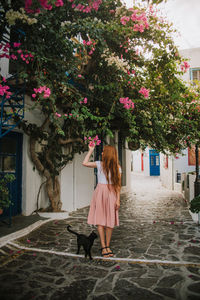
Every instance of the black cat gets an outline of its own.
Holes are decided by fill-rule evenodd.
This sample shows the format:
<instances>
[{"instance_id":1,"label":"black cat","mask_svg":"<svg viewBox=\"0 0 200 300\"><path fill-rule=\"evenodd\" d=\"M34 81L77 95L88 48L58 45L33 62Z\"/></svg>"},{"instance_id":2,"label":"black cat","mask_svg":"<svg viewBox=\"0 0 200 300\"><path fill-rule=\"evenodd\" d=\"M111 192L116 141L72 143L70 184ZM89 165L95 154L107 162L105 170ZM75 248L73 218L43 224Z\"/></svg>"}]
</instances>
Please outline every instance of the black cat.
<instances>
[{"instance_id":1,"label":"black cat","mask_svg":"<svg viewBox=\"0 0 200 300\"><path fill-rule=\"evenodd\" d=\"M68 231L76 235L77 237L77 254L79 254L80 248L82 245L83 247L85 252L85 256L86 258L88 254L89 256L89 258L92 259L91 253L91 249L95 239L97 238L97 234L93 231L92 232L89 236L83 235L85 234L80 234L76 232L71 230L70 227L72 226L68 225L67 228Z\"/></svg>"}]
</instances>

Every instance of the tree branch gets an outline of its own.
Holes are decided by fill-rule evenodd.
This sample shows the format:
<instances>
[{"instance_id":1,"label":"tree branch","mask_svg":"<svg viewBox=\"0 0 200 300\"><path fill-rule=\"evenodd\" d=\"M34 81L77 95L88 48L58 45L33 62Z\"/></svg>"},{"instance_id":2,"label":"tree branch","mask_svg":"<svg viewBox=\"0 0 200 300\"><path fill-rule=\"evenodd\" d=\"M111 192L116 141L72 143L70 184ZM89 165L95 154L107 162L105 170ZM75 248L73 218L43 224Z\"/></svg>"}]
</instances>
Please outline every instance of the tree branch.
<instances>
[{"instance_id":1,"label":"tree branch","mask_svg":"<svg viewBox=\"0 0 200 300\"><path fill-rule=\"evenodd\" d=\"M58 143L61 145L66 145L66 144L78 142L83 143L83 140L80 138L75 138L73 139L71 138L64 140L60 138L59 137Z\"/></svg>"}]
</instances>

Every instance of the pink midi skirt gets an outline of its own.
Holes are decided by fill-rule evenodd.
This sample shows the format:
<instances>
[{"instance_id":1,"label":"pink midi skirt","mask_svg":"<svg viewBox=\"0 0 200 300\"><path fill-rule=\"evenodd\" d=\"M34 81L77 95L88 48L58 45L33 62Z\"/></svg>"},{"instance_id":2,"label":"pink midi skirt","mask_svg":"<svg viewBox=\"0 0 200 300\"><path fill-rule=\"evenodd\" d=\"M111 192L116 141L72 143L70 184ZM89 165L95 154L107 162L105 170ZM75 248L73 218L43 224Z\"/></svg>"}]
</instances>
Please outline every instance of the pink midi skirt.
<instances>
[{"instance_id":1,"label":"pink midi skirt","mask_svg":"<svg viewBox=\"0 0 200 300\"><path fill-rule=\"evenodd\" d=\"M118 210L116 210L116 202L117 198L115 192L110 187L110 191L107 184L98 184L95 190L94 191L90 206L87 223L93 225L100 225L112 228L115 226L119 226L119 221Z\"/></svg>"}]
</instances>

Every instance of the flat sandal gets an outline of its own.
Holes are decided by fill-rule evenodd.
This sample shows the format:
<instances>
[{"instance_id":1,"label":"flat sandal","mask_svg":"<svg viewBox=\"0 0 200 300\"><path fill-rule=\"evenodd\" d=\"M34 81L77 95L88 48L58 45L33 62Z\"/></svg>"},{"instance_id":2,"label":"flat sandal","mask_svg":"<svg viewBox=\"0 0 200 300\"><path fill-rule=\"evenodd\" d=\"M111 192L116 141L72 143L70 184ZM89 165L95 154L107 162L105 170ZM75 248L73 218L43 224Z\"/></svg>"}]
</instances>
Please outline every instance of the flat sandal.
<instances>
[{"instance_id":1,"label":"flat sandal","mask_svg":"<svg viewBox=\"0 0 200 300\"><path fill-rule=\"evenodd\" d=\"M101 254L103 257L107 257L108 256L109 258L108 254L109 256L109 253L102 253L103 248L104 249L107 249L107 247L104 247L100 249L101 253Z\"/></svg>"},{"instance_id":2,"label":"flat sandal","mask_svg":"<svg viewBox=\"0 0 200 300\"><path fill-rule=\"evenodd\" d=\"M111 251L106 254L111 256L109 257L113 257L114 255L112 251L111 249ZM107 246L107 247L104 248L111 248Z\"/></svg>"}]
</instances>

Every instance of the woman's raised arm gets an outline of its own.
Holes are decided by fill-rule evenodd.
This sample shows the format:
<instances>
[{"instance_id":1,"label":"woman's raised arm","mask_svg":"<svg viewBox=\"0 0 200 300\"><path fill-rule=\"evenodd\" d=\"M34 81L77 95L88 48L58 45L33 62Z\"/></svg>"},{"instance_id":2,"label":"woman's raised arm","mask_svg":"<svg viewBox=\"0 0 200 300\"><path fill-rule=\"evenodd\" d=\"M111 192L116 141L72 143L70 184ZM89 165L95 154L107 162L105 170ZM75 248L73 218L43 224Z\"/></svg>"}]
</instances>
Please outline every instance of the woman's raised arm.
<instances>
[{"instance_id":1,"label":"woman's raised arm","mask_svg":"<svg viewBox=\"0 0 200 300\"><path fill-rule=\"evenodd\" d=\"M91 147L92 146L89 146L89 150L82 163L82 165L86 167L95 168L97 167L96 162L89 162L90 157L92 154L94 150L95 146Z\"/></svg>"}]
</instances>

